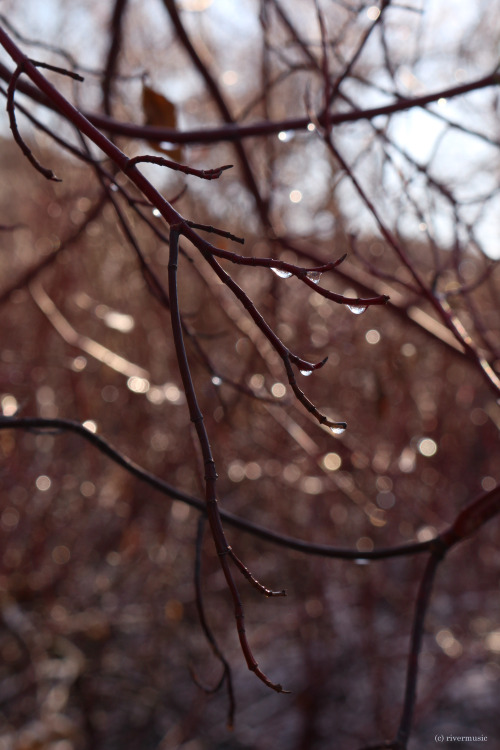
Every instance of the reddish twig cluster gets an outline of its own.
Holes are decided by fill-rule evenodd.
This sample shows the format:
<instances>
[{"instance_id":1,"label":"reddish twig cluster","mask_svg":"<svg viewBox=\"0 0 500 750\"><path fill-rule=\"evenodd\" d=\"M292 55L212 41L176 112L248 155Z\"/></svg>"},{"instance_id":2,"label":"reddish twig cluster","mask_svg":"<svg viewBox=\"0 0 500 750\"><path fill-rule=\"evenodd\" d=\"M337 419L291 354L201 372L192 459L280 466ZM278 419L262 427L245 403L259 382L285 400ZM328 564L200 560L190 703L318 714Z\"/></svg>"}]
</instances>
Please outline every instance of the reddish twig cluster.
<instances>
[{"instance_id":1,"label":"reddish twig cluster","mask_svg":"<svg viewBox=\"0 0 500 750\"><path fill-rule=\"evenodd\" d=\"M0 76L9 83L5 94L12 137L32 166L47 180L59 182L53 171L40 163L20 131L15 112L20 111L64 149L90 166L100 185L100 196L77 228L65 236L58 247L31 268L0 294L0 304L28 285L82 235L108 204L134 254L149 290L169 314L176 360L203 467L204 500L182 491L138 465L79 422L65 419L13 415L0 417L0 430L23 430L43 434L76 433L129 473L168 497L196 509L200 515L196 548L195 575L196 607L203 632L223 670L214 688L207 688L193 671L194 680L209 693L225 684L229 698L229 726L233 723L235 704L231 668L209 624L205 609L201 579L203 528L208 523L219 564L231 598L240 646L248 668L266 685L279 693L289 692L260 669L247 636L244 605L233 573L236 569L251 586L266 597L285 597L286 590L272 590L258 580L236 553L226 537L226 525L283 548L315 556L357 562L421 555L427 557L414 607L412 632L406 670L406 684L399 727L393 740L377 747L406 750L415 709L420 653L435 576L449 552L462 541L474 535L500 512L500 486L488 490L468 503L447 528L426 541L367 550L316 544L271 530L221 508L216 460L192 368L190 345L213 383L230 385L235 391L272 403L271 397L257 395L250 386L220 373L182 309L179 290L181 279L180 258L206 265L244 311L276 355L296 400L312 418L335 434L342 434L348 426L322 412L299 384L297 369L304 377L324 367L327 357L312 363L290 349L238 281L239 268L265 268L281 279L295 278L306 289L357 314L389 304L388 286L377 287L376 279L397 285L424 301L475 370L479 372L496 398L500 395L500 379L494 367L498 350L468 295L491 278L493 264L488 263L472 282L461 279L461 251L457 239L453 270L462 283L451 292L439 293L437 288L441 273L438 245L431 237L429 243L434 263L434 279L419 269L395 232L387 225L376 203L338 144L334 126L388 116L499 84L497 72L457 86L414 97L396 96L391 103L367 109L356 108L354 100L342 92L346 82L351 80L370 39L383 25L390 0L384 0L375 18L361 36L339 74L335 77L327 22L319 2L315 2L320 41L320 56L310 48L278 0L270 2L300 53L320 79L322 105L316 113L307 96L308 115L240 125L213 75L193 44L174 0L163 1L179 42L204 81L224 124L218 127L187 131L125 123L113 116L113 95L122 47L127 0L116 0L109 28L109 43L102 78L103 115L81 112L41 73L40 68L82 82L80 73L29 59L6 31L0 27L0 43L15 65L14 72L0 64ZM326 263L306 247L298 247L274 229L271 206L273 196L264 194L243 139L268 136L283 131L313 131L347 179L405 274L366 261L364 283L342 265L347 254ZM117 136L178 144L232 143L249 192L253 196L262 227L270 243L295 252L295 260L244 255L206 241L203 233L243 245L244 239L231 231L185 217L174 205L180 196L168 201L138 167L147 163L207 181L221 179L231 164L203 170L159 156L144 154L130 157L111 139ZM121 206L124 200L141 224L148 227L168 250L168 281L165 285L142 248L136 230ZM79 145L73 145L38 120L15 100L18 90L57 113L77 131ZM480 343L473 340L447 301L454 293L466 298ZM458 213L458 202L451 190L411 157L403 155L417 172L425 175L429 185ZM326 275L351 281L365 296L337 293L319 283ZM374 126L377 136L391 149L390 136ZM100 149L111 166L93 156L91 146ZM413 202L414 213L425 223L418 201ZM351 238L354 254L362 258L356 239ZM399 313L410 319L409 307L399 306ZM335 110L339 100L350 107L348 111ZM186 246L194 247L198 253L194 261ZM270 73L266 68L265 77L270 87ZM261 22L264 28L267 22L263 11ZM10 231L19 225L0 227ZM160 226L151 216L163 219ZM298 255L312 263L299 262ZM231 274L222 264L231 264ZM127 181L117 178L120 171Z\"/></svg>"}]
</instances>

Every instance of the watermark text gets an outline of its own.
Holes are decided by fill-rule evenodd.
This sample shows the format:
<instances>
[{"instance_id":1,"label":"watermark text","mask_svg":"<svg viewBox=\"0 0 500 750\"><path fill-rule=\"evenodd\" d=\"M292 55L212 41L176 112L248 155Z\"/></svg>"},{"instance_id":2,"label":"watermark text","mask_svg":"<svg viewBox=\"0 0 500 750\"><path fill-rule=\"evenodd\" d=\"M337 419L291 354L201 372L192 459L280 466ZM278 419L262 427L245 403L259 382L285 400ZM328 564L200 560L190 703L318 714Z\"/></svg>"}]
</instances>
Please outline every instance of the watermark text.
<instances>
[{"instance_id":1,"label":"watermark text","mask_svg":"<svg viewBox=\"0 0 500 750\"><path fill-rule=\"evenodd\" d=\"M437 743L458 742L488 742L488 737L481 733L480 734L462 735L455 735L451 734L447 735L441 734L436 734L434 739Z\"/></svg>"}]
</instances>

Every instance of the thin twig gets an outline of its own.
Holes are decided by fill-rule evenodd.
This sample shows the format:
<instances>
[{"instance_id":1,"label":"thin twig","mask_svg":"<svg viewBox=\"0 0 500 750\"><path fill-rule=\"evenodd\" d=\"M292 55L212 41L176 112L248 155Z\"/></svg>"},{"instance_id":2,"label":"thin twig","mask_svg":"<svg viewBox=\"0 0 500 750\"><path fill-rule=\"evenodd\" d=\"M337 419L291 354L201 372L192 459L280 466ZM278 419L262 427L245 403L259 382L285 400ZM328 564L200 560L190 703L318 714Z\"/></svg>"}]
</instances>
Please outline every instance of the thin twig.
<instances>
[{"instance_id":1,"label":"thin twig","mask_svg":"<svg viewBox=\"0 0 500 750\"><path fill-rule=\"evenodd\" d=\"M410 734L411 725L416 698L416 693L418 673L418 662L423 636L425 617L431 596L434 579L438 566L441 562L446 551L446 547L441 544L436 544L428 560L422 577L416 602L411 641L411 645L408 657L404 703L401 719L396 740L396 747L405 750Z\"/></svg>"},{"instance_id":2,"label":"thin twig","mask_svg":"<svg viewBox=\"0 0 500 750\"><path fill-rule=\"evenodd\" d=\"M196 674L192 672L193 677L200 688L209 693L218 691L224 682L226 683L229 702L227 724L228 728L232 729L234 724L235 702L231 668L218 644L213 632L208 623L205 612L203 600L203 592L201 581L202 547L206 517L206 514L201 514L198 521L196 543L195 572L194 580L195 584L196 604L198 615L203 632L211 648L214 655L220 662L223 668L223 672L219 681L214 688L208 689L201 684Z\"/></svg>"},{"instance_id":3,"label":"thin twig","mask_svg":"<svg viewBox=\"0 0 500 750\"><path fill-rule=\"evenodd\" d=\"M290 384L297 398L314 417L319 423L327 426L332 430L341 432L346 429L346 422L333 422L319 412L298 387L290 366L292 362L301 372L309 372L322 368L326 362L327 358L315 363L308 362L294 354L286 347L266 322L253 303L237 283L224 270L211 254L205 252L204 257L224 284L231 290L247 311L283 361Z\"/></svg>"},{"instance_id":4,"label":"thin twig","mask_svg":"<svg viewBox=\"0 0 500 750\"><path fill-rule=\"evenodd\" d=\"M30 62L37 67L55 72L61 75L69 77L76 81L82 82L85 80L83 76L75 72L62 67L53 65L42 61L35 60L30 57Z\"/></svg>"},{"instance_id":5,"label":"thin twig","mask_svg":"<svg viewBox=\"0 0 500 750\"><path fill-rule=\"evenodd\" d=\"M112 108L112 91L115 80L119 57L121 50L123 39L123 27L128 0L115 0L113 11L109 25L110 37L110 42L101 86L102 86L103 107L106 114L111 116Z\"/></svg>"},{"instance_id":6,"label":"thin twig","mask_svg":"<svg viewBox=\"0 0 500 750\"><path fill-rule=\"evenodd\" d=\"M357 308L366 308L371 306L384 305L389 301L388 295L380 295L368 298L350 297L333 292L319 285L319 280L318 276L336 269L346 260L347 254L343 255L335 261L308 268L276 259L245 256L219 248L211 246L210 250L212 255L238 265L267 268L274 271L281 271L284 278L295 276L320 295L338 304L347 305Z\"/></svg>"},{"instance_id":7,"label":"thin twig","mask_svg":"<svg viewBox=\"0 0 500 750\"><path fill-rule=\"evenodd\" d=\"M282 597L286 596L286 590L284 589L278 591L274 591L262 585L253 575L250 571L236 555L231 547L229 549L229 554L231 558L244 577L250 582L253 587L268 598L275 597Z\"/></svg>"},{"instance_id":8,"label":"thin twig","mask_svg":"<svg viewBox=\"0 0 500 750\"><path fill-rule=\"evenodd\" d=\"M38 172L40 172L46 179L57 182L62 181L55 175L53 171L42 166L36 158L21 136L18 129L15 112L15 107L14 96L18 80L24 69L22 62L16 69L10 80L7 95L7 110L9 117L10 126L14 139L25 156Z\"/></svg>"},{"instance_id":9,"label":"thin twig","mask_svg":"<svg viewBox=\"0 0 500 750\"><path fill-rule=\"evenodd\" d=\"M130 168L140 163L149 163L170 168L175 171L179 171L185 174L196 176L202 179L209 180L217 179L221 176L223 172L233 167L233 165L226 165L219 167L205 170L201 169L197 169L159 156L149 155L142 155L130 159L129 164Z\"/></svg>"},{"instance_id":10,"label":"thin twig","mask_svg":"<svg viewBox=\"0 0 500 750\"><path fill-rule=\"evenodd\" d=\"M219 229L210 225L202 224L191 221L186 221L187 225L192 228L206 232L216 234L222 237L238 243L243 245L245 242L244 238L239 237L227 231Z\"/></svg>"}]
</instances>

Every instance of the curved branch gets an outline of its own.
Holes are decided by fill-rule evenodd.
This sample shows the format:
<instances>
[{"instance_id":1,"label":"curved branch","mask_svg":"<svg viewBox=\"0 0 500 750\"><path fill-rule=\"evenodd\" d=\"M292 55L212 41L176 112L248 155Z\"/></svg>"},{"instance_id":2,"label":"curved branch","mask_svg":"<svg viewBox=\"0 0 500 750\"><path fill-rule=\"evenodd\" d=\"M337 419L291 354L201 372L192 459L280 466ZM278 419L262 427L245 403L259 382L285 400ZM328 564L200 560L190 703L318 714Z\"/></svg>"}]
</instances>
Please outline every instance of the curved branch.
<instances>
[{"instance_id":1,"label":"curved branch","mask_svg":"<svg viewBox=\"0 0 500 750\"><path fill-rule=\"evenodd\" d=\"M50 181L61 182L60 178L57 177L51 169L43 167L38 161L19 133L15 112L15 107L14 96L18 80L24 70L24 65L21 61L10 80L7 95L7 110L9 117L9 122L13 137L24 155L38 172Z\"/></svg>"},{"instance_id":2,"label":"curved branch","mask_svg":"<svg viewBox=\"0 0 500 750\"><path fill-rule=\"evenodd\" d=\"M180 490L159 477L143 468L120 452L99 435L89 431L81 422L60 418L26 417L10 417L0 416L0 431L7 429L50 432L54 434L69 432L80 436L117 464L134 476L165 496L182 502L202 512L206 510L204 501ZM413 543L363 552L353 549L341 548L325 544L316 544L275 532L251 521L246 520L220 507L219 512L224 523L272 544L309 555L338 559L357 561L362 560L378 560L395 557L406 556L428 552L432 547L433 540Z\"/></svg>"}]
</instances>

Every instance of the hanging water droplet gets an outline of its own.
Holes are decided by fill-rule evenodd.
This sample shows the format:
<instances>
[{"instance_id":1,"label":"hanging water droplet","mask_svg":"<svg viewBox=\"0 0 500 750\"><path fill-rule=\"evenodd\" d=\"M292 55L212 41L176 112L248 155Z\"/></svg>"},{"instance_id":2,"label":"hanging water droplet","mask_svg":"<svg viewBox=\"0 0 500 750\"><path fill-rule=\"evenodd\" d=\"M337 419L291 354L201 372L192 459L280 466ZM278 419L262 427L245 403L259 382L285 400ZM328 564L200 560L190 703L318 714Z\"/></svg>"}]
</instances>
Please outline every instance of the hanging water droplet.
<instances>
[{"instance_id":1,"label":"hanging water droplet","mask_svg":"<svg viewBox=\"0 0 500 750\"><path fill-rule=\"evenodd\" d=\"M345 423L339 423L333 426L329 426L332 433L338 435L342 434L346 431L346 427Z\"/></svg>"},{"instance_id":2,"label":"hanging water droplet","mask_svg":"<svg viewBox=\"0 0 500 750\"><path fill-rule=\"evenodd\" d=\"M156 208L154 208L152 212L154 217L159 217L161 216L161 212Z\"/></svg>"},{"instance_id":3,"label":"hanging water droplet","mask_svg":"<svg viewBox=\"0 0 500 750\"><path fill-rule=\"evenodd\" d=\"M218 376L213 376L211 379L211 381L214 386L218 386L222 385L222 378L221 378Z\"/></svg>"},{"instance_id":4,"label":"hanging water droplet","mask_svg":"<svg viewBox=\"0 0 500 750\"><path fill-rule=\"evenodd\" d=\"M301 369L300 372L304 377L310 376L312 374L313 370L311 369Z\"/></svg>"},{"instance_id":5,"label":"hanging water droplet","mask_svg":"<svg viewBox=\"0 0 500 750\"><path fill-rule=\"evenodd\" d=\"M279 277L285 279L289 278L293 275L292 274L291 272L280 269L279 268L271 267L271 270Z\"/></svg>"},{"instance_id":6,"label":"hanging water droplet","mask_svg":"<svg viewBox=\"0 0 500 750\"><path fill-rule=\"evenodd\" d=\"M317 284L320 282L321 276L321 272L317 271L309 271L306 273L306 277L314 283Z\"/></svg>"},{"instance_id":7,"label":"hanging water droplet","mask_svg":"<svg viewBox=\"0 0 500 750\"><path fill-rule=\"evenodd\" d=\"M365 312L367 308L367 306L359 305L347 305L348 309L355 315L359 315Z\"/></svg>"},{"instance_id":8,"label":"hanging water droplet","mask_svg":"<svg viewBox=\"0 0 500 750\"><path fill-rule=\"evenodd\" d=\"M110 190L113 192L117 192L119 188L118 187L116 184L112 183L111 185L110 183Z\"/></svg>"}]
</instances>

